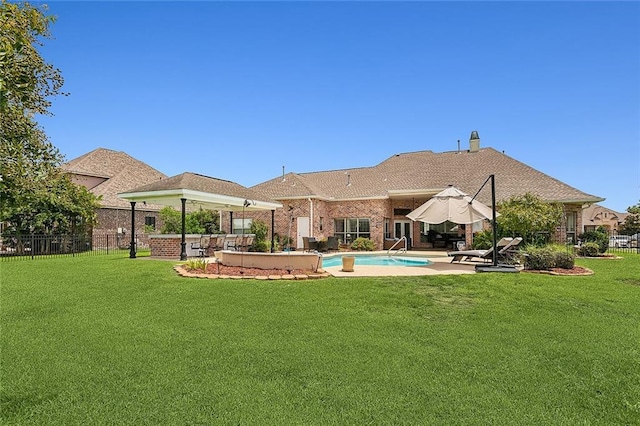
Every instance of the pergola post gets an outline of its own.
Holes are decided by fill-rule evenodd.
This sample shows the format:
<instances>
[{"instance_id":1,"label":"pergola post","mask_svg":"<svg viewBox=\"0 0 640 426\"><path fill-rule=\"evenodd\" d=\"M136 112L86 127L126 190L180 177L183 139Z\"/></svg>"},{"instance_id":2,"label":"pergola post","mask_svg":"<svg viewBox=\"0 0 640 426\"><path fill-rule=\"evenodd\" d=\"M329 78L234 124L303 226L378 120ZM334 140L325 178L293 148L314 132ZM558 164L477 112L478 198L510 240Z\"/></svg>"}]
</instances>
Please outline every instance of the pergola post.
<instances>
[{"instance_id":1,"label":"pergola post","mask_svg":"<svg viewBox=\"0 0 640 426\"><path fill-rule=\"evenodd\" d=\"M130 201L131 207L131 230L130 251L129 258L136 258L135 232L135 208L136 202L134 201Z\"/></svg>"},{"instance_id":2,"label":"pergola post","mask_svg":"<svg viewBox=\"0 0 640 426\"><path fill-rule=\"evenodd\" d=\"M181 211L182 215L181 220L182 218L181 229L181 247L180 260L187 260L186 245L186 198L181 198Z\"/></svg>"}]
</instances>

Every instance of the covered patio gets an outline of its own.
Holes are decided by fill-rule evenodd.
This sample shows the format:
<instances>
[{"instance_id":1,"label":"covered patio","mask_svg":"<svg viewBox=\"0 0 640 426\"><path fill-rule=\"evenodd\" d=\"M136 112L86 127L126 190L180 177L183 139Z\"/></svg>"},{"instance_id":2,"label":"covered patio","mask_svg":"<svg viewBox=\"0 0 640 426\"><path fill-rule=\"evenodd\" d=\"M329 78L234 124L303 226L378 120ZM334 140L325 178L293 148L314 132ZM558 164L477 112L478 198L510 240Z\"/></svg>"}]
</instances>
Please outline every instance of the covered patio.
<instances>
[{"instance_id":1,"label":"covered patio","mask_svg":"<svg viewBox=\"0 0 640 426\"><path fill-rule=\"evenodd\" d=\"M233 221L233 212L245 212L271 210L271 247L273 252L274 242L274 217L276 209L282 208L282 204L266 199L254 191L236 183L229 181L189 172L178 175L136 188L128 192L121 193L117 196L131 203L131 231L130 258L136 258L135 207L138 202L148 203L172 207L182 212L180 260L187 260L186 243L186 210L198 208L231 212L231 221Z\"/></svg>"}]
</instances>

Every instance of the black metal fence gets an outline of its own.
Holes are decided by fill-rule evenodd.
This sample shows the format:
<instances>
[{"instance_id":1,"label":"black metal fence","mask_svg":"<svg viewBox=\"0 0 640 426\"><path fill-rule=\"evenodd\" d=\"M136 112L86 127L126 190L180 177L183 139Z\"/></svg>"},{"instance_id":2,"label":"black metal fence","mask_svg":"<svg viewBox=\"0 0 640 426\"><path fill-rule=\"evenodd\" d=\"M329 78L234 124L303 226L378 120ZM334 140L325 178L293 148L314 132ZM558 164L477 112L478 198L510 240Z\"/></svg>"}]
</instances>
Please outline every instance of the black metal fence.
<instances>
[{"instance_id":1,"label":"black metal fence","mask_svg":"<svg viewBox=\"0 0 640 426\"><path fill-rule=\"evenodd\" d=\"M130 239L121 234L66 235L48 235L32 234L13 237L5 237L0 242L0 261L12 260L33 259L47 257L103 255L121 252L128 253L130 248ZM138 236L135 243L137 250L148 248L148 236L143 234Z\"/></svg>"},{"instance_id":2,"label":"black metal fence","mask_svg":"<svg viewBox=\"0 0 640 426\"><path fill-rule=\"evenodd\" d=\"M640 253L640 232L633 235L625 235L619 234L615 232L610 232L608 236L609 236L609 246L608 251L614 253L619 252Z\"/></svg>"}]
</instances>

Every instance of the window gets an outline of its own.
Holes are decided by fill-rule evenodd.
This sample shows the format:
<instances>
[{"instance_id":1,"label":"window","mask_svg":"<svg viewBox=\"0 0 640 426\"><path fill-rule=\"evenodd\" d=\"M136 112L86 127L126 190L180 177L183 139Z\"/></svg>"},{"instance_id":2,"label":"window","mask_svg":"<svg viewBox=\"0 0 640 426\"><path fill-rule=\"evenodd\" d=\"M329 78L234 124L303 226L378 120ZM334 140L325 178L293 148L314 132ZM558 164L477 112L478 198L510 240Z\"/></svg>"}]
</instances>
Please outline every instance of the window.
<instances>
[{"instance_id":1,"label":"window","mask_svg":"<svg viewBox=\"0 0 640 426\"><path fill-rule=\"evenodd\" d=\"M146 216L145 219L145 227L150 229L155 230L156 228L156 218L153 216Z\"/></svg>"},{"instance_id":2,"label":"window","mask_svg":"<svg viewBox=\"0 0 640 426\"><path fill-rule=\"evenodd\" d=\"M576 212L571 212L566 215L566 221L567 243L574 244L577 242L576 237L576 226L577 216Z\"/></svg>"},{"instance_id":3,"label":"window","mask_svg":"<svg viewBox=\"0 0 640 426\"><path fill-rule=\"evenodd\" d=\"M359 237L366 238L370 238L370 220L367 218L342 218L334 220L334 228L335 230L334 235L343 242L349 244Z\"/></svg>"},{"instance_id":4,"label":"window","mask_svg":"<svg viewBox=\"0 0 640 426\"><path fill-rule=\"evenodd\" d=\"M390 218L384 218L384 238L391 238L390 223Z\"/></svg>"},{"instance_id":5,"label":"window","mask_svg":"<svg viewBox=\"0 0 640 426\"><path fill-rule=\"evenodd\" d=\"M394 216L405 216L411 212L411 209L405 208L394 208Z\"/></svg>"},{"instance_id":6,"label":"window","mask_svg":"<svg viewBox=\"0 0 640 426\"><path fill-rule=\"evenodd\" d=\"M449 221L444 222L439 224L428 224L424 222L420 224L420 241L424 243L425 242L432 242L433 237L437 234L441 234L458 235L458 230L461 225L459 225ZM476 222L481 227L483 222ZM473 228L475 231L475 222Z\"/></svg>"},{"instance_id":7,"label":"window","mask_svg":"<svg viewBox=\"0 0 640 426\"><path fill-rule=\"evenodd\" d=\"M449 221L444 222L439 224L430 224L422 222L421 225L421 233L426 234L429 230L434 231L441 234L457 234L458 225L454 223Z\"/></svg>"},{"instance_id":8,"label":"window","mask_svg":"<svg viewBox=\"0 0 640 426\"><path fill-rule=\"evenodd\" d=\"M233 226L232 233L235 234L249 234L251 229L252 219L245 219L239 218L241 219L235 219L234 217L233 222Z\"/></svg>"}]
</instances>

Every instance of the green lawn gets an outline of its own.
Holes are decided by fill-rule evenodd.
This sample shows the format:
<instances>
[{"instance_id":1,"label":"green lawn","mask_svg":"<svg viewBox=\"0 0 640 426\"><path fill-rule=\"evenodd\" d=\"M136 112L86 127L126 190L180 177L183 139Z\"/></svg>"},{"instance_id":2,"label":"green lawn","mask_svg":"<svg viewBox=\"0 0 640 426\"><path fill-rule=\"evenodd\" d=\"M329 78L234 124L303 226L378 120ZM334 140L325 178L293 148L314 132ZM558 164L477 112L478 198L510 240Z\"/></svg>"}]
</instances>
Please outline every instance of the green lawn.
<instances>
[{"instance_id":1,"label":"green lawn","mask_svg":"<svg viewBox=\"0 0 640 426\"><path fill-rule=\"evenodd\" d=\"M486 274L397 278L358 278L303 281L208 280L179 278L169 262L127 258L121 255L0 262L1 295L0 420L3 424L461 424L640 424L640 255L628 254L621 260L578 260L597 274L587 277L557 277L529 274Z\"/></svg>"}]
</instances>

